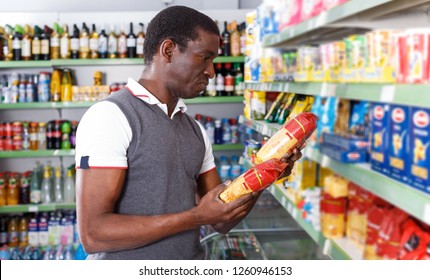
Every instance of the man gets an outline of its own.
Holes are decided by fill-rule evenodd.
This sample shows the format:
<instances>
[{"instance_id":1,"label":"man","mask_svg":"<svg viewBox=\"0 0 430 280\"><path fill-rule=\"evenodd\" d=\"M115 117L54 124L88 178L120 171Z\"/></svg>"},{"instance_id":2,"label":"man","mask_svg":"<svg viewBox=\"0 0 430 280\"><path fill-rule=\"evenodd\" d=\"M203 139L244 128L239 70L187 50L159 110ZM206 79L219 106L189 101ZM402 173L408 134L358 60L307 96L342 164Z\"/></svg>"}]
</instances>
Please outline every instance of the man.
<instances>
[{"instance_id":1,"label":"man","mask_svg":"<svg viewBox=\"0 0 430 280\"><path fill-rule=\"evenodd\" d=\"M137 81L129 79L126 88L112 94L107 99L92 106L85 114L80 122L77 134L76 154L77 176L77 209L79 236L90 259L201 259L203 256L199 242L199 226L211 224L216 231L226 233L248 214L258 198L258 194L248 194L230 203L223 204L218 196L226 186L221 182L215 166L210 144L203 127L185 113L186 108L183 99L194 98L206 87L209 78L215 76L213 60L217 55L219 40L219 29L212 19L195 10L180 6L173 6L158 13L148 26L144 47L145 65L141 78ZM289 174L294 163L302 155L297 151L289 160L285 175Z\"/></svg>"}]
</instances>

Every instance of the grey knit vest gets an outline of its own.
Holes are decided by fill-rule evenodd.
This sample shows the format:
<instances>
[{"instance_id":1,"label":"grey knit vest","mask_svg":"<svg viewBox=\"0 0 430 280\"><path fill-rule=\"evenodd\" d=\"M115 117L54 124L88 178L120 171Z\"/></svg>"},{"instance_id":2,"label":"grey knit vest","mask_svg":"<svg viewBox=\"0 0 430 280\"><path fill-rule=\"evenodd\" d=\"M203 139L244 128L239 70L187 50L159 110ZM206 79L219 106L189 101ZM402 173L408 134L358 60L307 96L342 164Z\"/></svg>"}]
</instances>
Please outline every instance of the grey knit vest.
<instances>
[{"instance_id":1,"label":"grey knit vest","mask_svg":"<svg viewBox=\"0 0 430 280\"><path fill-rule=\"evenodd\" d=\"M181 212L189 209L195 206L195 196L197 189L197 181L204 157L205 147L203 136L196 120L184 113L178 112L171 120L167 115L158 105L151 105L134 96L125 88L110 95L106 100L115 103L125 115L132 130L132 139L127 151L128 167L124 186L116 208L117 213L129 215L156 215ZM199 230L193 230L180 233L160 240L154 243L135 249L90 255L90 259L202 259L203 255L199 241Z\"/></svg>"}]
</instances>

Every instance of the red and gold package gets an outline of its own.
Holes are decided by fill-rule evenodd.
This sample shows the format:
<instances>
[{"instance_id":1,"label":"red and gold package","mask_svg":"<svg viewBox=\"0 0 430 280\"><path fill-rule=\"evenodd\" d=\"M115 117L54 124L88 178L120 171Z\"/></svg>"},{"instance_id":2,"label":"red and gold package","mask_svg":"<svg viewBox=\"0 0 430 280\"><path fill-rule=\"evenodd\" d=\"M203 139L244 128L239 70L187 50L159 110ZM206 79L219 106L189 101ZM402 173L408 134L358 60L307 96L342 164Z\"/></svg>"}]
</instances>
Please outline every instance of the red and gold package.
<instances>
[{"instance_id":1,"label":"red and gold package","mask_svg":"<svg viewBox=\"0 0 430 280\"><path fill-rule=\"evenodd\" d=\"M258 152L256 156L256 163L261 163L273 158L280 159L286 155L291 154L295 148L299 148L310 136L316 128L318 117L312 113L308 112L304 112L286 122L282 128L274 134Z\"/></svg>"},{"instance_id":2,"label":"red and gold package","mask_svg":"<svg viewBox=\"0 0 430 280\"><path fill-rule=\"evenodd\" d=\"M320 214L322 234L327 238L341 238L344 236L345 228L345 216L347 204L347 198L334 198L325 192L320 202Z\"/></svg>"},{"instance_id":3,"label":"red and gold package","mask_svg":"<svg viewBox=\"0 0 430 280\"><path fill-rule=\"evenodd\" d=\"M246 194L253 192L257 192L262 190L266 188L275 182L281 174L286 167L287 163L282 162L278 159L272 159L256 165L249 169L244 173L233 181L220 195L220 199L225 203L230 202Z\"/></svg>"},{"instance_id":4,"label":"red and gold package","mask_svg":"<svg viewBox=\"0 0 430 280\"><path fill-rule=\"evenodd\" d=\"M407 66L406 83L424 83L428 81L429 75L428 71L429 71L428 63L429 59L429 30L410 30L407 34L406 45Z\"/></svg>"},{"instance_id":5,"label":"red and gold package","mask_svg":"<svg viewBox=\"0 0 430 280\"><path fill-rule=\"evenodd\" d=\"M400 247L401 238L403 233L403 225L409 217L407 213L397 208L392 208L384 217L381 223L381 226L378 234L378 238L376 246L376 252L378 256L383 259L393 260L397 259Z\"/></svg>"},{"instance_id":6,"label":"red and gold package","mask_svg":"<svg viewBox=\"0 0 430 280\"><path fill-rule=\"evenodd\" d=\"M427 248L427 244L426 242L428 234L423 231L412 219L408 219L403 226L403 233L401 239L401 245L398 257L398 259L403 260L417 260L422 258Z\"/></svg>"}]
</instances>

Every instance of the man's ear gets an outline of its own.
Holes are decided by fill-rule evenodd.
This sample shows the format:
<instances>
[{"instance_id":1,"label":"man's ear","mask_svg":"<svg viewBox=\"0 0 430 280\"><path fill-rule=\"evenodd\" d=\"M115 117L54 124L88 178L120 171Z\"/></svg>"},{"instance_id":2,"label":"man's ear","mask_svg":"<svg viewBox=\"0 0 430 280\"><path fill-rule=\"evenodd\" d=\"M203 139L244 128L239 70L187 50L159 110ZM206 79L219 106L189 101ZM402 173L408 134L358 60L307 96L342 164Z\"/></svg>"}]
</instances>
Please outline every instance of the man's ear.
<instances>
[{"instance_id":1,"label":"man's ear","mask_svg":"<svg viewBox=\"0 0 430 280\"><path fill-rule=\"evenodd\" d=\"M170 39L165 39L161 44L159 51L160 55L160 56L165 62L170 63L172 59L173 53L173 51L176 46L176 44Z\"/></svg>"}]
</instances>

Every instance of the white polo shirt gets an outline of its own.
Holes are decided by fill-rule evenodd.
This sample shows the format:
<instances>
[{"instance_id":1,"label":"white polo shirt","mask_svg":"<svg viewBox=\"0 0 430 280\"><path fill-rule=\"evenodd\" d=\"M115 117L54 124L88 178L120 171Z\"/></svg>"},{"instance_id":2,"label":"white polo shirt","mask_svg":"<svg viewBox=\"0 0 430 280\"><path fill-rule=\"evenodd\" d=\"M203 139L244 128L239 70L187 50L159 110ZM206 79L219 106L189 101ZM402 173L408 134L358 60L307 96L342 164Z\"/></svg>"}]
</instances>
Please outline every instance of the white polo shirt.
<instances>
[{"instance_id":1,"label":"white polo shirt","mask_svg":"<svg viewBox=\"0 0 430 280\"><path fill-rule=\"evenodd\" d=\"M115 168L128 169L127 152L132 136L132 130L125 116L117 105L111 102L105 101L101 101L90 107L84 115L79 123L76 138L76 153L75 158L76 164L76 168L80 168L81 157L88 157L88 164L90 168ZM167 105L162 103L153 95L135 80L129 77L126 87L137 97L151 105L156 104L168 115ZM202 132L206 148L204 160L200 171L200 175L215 168L214 158L210 141L203 126L196 121ZM179 99L177 104L173 112L172 117L179 112L185 113L187 109L183 99Z\"/></svg>"}]
</instances>

